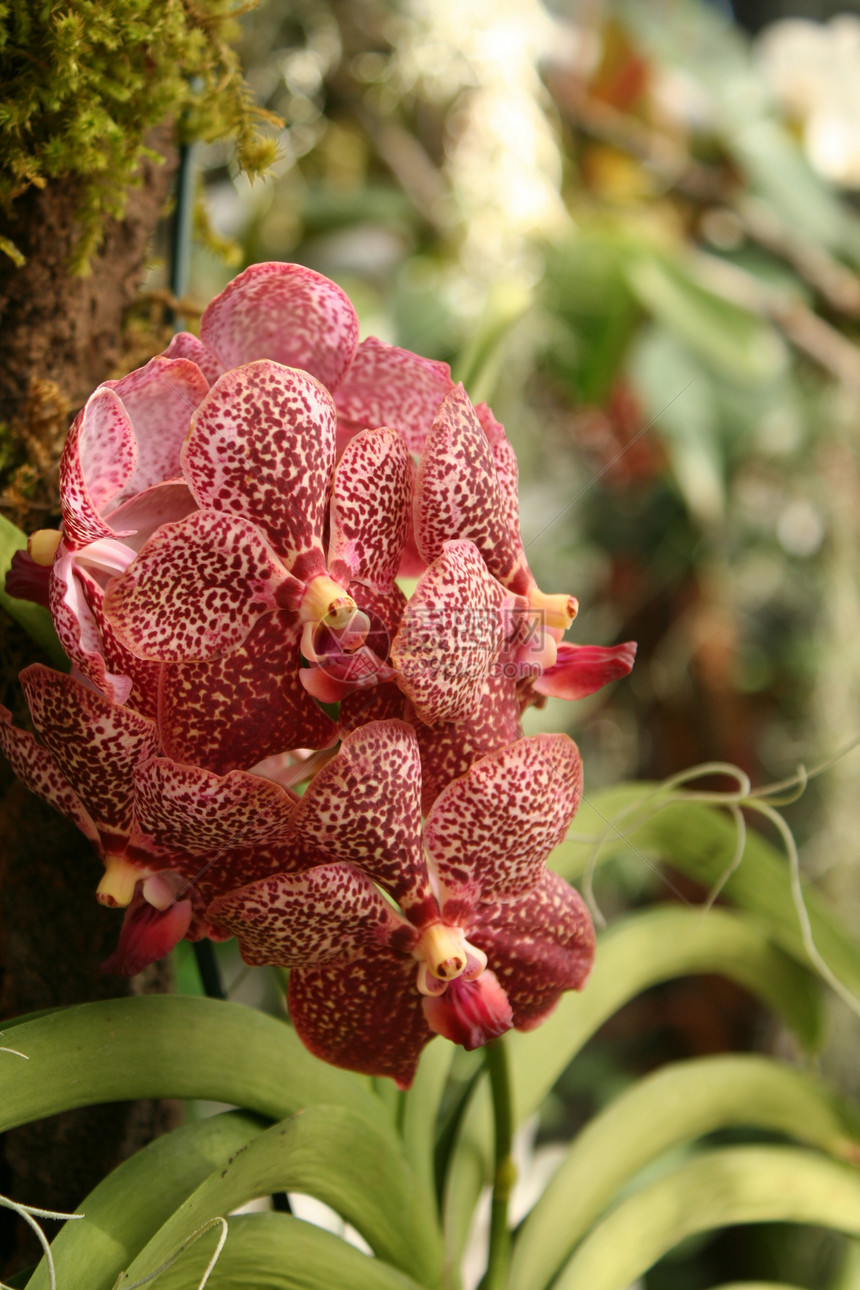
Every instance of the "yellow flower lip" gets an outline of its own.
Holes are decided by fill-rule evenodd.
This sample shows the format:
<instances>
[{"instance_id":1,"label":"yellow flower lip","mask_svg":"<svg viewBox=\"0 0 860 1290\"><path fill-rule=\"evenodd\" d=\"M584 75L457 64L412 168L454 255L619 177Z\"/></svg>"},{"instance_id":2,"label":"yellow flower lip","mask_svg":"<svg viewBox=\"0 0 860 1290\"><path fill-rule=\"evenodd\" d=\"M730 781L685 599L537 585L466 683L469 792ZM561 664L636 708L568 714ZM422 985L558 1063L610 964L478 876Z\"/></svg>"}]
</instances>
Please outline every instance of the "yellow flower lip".
<instances>
[{"instance_id":1,"label":"yellow flower lip","mask_svg":"<svg viewBox=\"0 0 860 1290\"><path fill-rule=\"evenodd\" d=\"M97 888L96 893L99 903L111 907L126 907L131 903L137 881L147 876L149 871L133 864L122 855L108 854L105 858L105 872Z\"/></svg>"},{"instance_id":2,"label":"yellow flower lip","mask_svg":"<svg viewBox=\"0 0 860 1290\"><path fill-rule=\"evenodd\" d=\"M29 536L27 544L28 553L36 564L43 567L50 567L53 563L54 557L62 539L62 534L60 530L50 529L42 529L36 531Z\"/></svg>"},{"instance_id":3,"label":"yellow flower lip","mask_svg":"<svg viewBox=\"0 0 860 1290\"><path fill-rule=\"evenodd\" d=\"M354 600L340 585L327 575L318 575L309 583L302 599L299 616L303 623L312 622L324 625L336 630L341 630L347 627L357 611L357 606Z\"/></svg>"},{"instance_id":4,"label":"yellow flower lip","mask_svg":"<svg viewBox=\"0 0 860 1290\"><path fill-rule=\"evenodd\" d=\"M571 625L578 612L579 605L576 597L562 593L556 594L548 594L541 591L538 587L534 586L529 590L528 601L531 608L542 614L545 625L551 629L560 629L564 632Z\"/></svg>"},{"instance_id":5,"label":"yellow flower lip","mask_svg":"<svg viewBox=\"0 0 860 1290\"><path fill-rule=\"evenodd\" d=\"M447 982L456 979L465 969L467 962L463 931L459 928L454 928L441 923L435 923L425 929L413 953L425 964L430 974L438 980Z\"/></svg>"}]
</instances>

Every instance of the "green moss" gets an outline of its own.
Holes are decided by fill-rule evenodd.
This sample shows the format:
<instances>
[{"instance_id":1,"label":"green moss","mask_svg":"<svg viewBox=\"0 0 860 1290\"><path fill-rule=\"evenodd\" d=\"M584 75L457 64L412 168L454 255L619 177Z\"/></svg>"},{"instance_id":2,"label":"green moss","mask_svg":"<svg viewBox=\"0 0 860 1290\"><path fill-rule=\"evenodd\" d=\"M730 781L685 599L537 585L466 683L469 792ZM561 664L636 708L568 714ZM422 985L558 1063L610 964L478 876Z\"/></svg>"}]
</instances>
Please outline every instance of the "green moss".
<instances>
[{"instance_id":1,"label":"green moss","mask_svg":"<svg viewBox=\"0 0 860 1290\"><path fill-rule=\"evenodd\" d=\"M66 0L8 0L0 5L0 208L6 208L25 190L67 177L76 177L81 195L78 217L82 233L75 260L80 268L100 237L105 216L122 217L128 192L148 151L145 140L152 127L173 119L182 141L235 137L239 164L252 175L264 171L274 158L278 142L261 131L261 124L276 119L252 103L232 45L238 35L237 6L232 0ZM0 238L0 253L17 255L7 238Z\"/></svg>"}]
</instances>

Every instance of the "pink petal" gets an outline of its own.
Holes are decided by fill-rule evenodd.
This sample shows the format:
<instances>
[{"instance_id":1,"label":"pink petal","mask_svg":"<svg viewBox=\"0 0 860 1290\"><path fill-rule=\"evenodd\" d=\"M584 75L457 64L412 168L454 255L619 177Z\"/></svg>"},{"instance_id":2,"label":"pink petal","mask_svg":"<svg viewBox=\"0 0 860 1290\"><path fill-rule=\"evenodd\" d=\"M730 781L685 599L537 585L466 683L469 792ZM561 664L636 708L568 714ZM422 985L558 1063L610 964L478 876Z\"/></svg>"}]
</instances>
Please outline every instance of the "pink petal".
<instances>
[{"instance_id":1,"label":"pink petal","mask_svg":"<svg viewBox=\"0 0 860 1290\"><path fill-rule=\"evenodd\" d=\"M187 332L179 332L173 336L163 357L171 359L186 359L194 363L200 370L210 385L222 374L224 368L215 354L195 336Z\"/></svg>"},{"instance_id":2,"label":"pink petal","mask_svg":"<svg viewBox=\"0 0 860 1290\"><path fill-rule=\"evenodd\" d=\"M132 823L132 780L135 764L156 754L158 746L154 724L129 708L110 702L66 675L54 672L38 663L22 671L20 678L35 726L43 742L103 836L105 850L113 849L116 839L127 837Z\"/></svg>"},{"instance_id":3,"label":"pink petal","mask_svg":"<svg viewBox=\"0 0 860 1290\"><path fill-rule=\"evenodd\" d=\"M164 910L159 910L148 904L139 894L126 909L117 948L100 966L102 972L115 975L134 976L150 964L166 956L185 935L191 922L192 901L185 900L175 903Z\"/></svg>"},{"instance_id":4,"label":"pink petal","mask_svg":"<svg viewBox=\"0 0 860 1290\"><path fill-rule=\"evenodd\" d=\"M462 386L458 384L444 399L423 448L416 478L414 519L417 549L428 564L439 557L447 540L467 539L474 543L485 559L489 572L507 587L522 581L522 572L517 563L521 553L518 524L511 527L509 498L500 485L492 452L485 433Z\"/></svg>"},{"instance_id":5,"label":"pink petal","mask_svg":"<svg viewBox=\"0 0 860 1290\"><path fill-rule=\"evenodd\" d=\"M101 386L92 394L70 429L60 462L59 479L61 505L66 542L69 547L79 547L102 537L116 535L100 516L108 503L117 496L133 476L137 462L137 444L129 417L120 399L111 389Z\"/></svg>"},{"instance_id":6,"label":"pink petal","mask_svg":"<svg viewBox=\"0 0 860 1290\"><path fill-rule=\"evenodd\" d=\"M502 522L507 532L514 560L514 573L504 584L520 595L527 595L533 579L528 567L521 540L518 493L518 465L515 451L506 436L503 426L495 418L487 405L482 403L475 406L475 412L487 438L493 458L500 491L500 512Z\"/></svg>"},{"instance_id":7,"label":"pink petal","mask_svg":"<svg viewBox=\"0 0 860 1290\"><path fill-rule=\"evenodd\" d=\"M316 572L324 572L320 541L329 500L335 457L335 412L330 394L314 377L262 360L225 373L212 388L195 415L182 455L183 468L191 490L201 506L252 520L266 533L275 551L291 566L303 554L316 553Z\"/></svg>"},{"instance_id":8,"label":"pink petal","mask_svg":"<svg viewBox=\"0 0 860 1290\"><path fill-rule=\"evenodd\" d=\"M594 692L610 682L630 673L634 662L637 647L635 642L628 642L614 647L591 646L562 643L558 646L557 662L547 669L532 682L532 689L541 695L550 695L569 700L577 700Z\"/></svg>"},{"instance_id":9,"label":"pink petal","mask_svg":"<svg viewBox=\"0 0 860 1290\"><path fill-rule=\"evenodd\" d=\"M471 1051L504 1034L513 1024L513 1015L507 995L492 972L485 970L476 980L466 980L461 977L451 981L443 994L423 998L423 1010L428 1023L434 1032Z\"/></svg>"},{"instance_id":10,"label":"pink petal","mask_svg":"<svg viewBox=\"0 0 860 1290\"><path fill-rule=\"evenodd\" d=\"M129 704L146 717L156 717L160 665L138 659L120 643L103 612L104 594L101 587L79 560L80 552L56 560L53 567L50 590L52 615L63 648L77 670L112 702Z\"/></svg>"},{"instance_id":11,"label":"pink petal","mask_svg":"<svg viewBox=\"0 0 860 1290\"><path fill-rule=\"evenodd\" d=\"M266 757L295 747L324 748L335 741L336 726L302 687L299 677L299 628L294 615L280 612L260 617L243 644L227 656L207 662L165 665L162 674L158 724L165 753L178 761L190 761L220 773L249 767Z\"/></svg>"},{"instance_id":12,"label":"pink petal","mask_svg":"<svg viewBox=\"0 0 860 1290\"><path fill-rule=\"evenodd\" d=\"M201 318L200 335L202 342L228 369L259 359L270 359L281 364L309 372L330 389L337 387L354 353L358 338L358 320L353 306L342 289L328 279L304 266L276 262L255 264L236 277L209 305Z\"/></svg>"},{"instance_id":13,"label":"pink petal","mask_svg":"<svg viewBox=\"0 0 860 1290\"><path fill-rule=\"evenodd\" d=\"M346 437L363 429L387 426L402 434L410 452L418 455L441 402L452 386L449 365L431 360L370 337L359 345L352 364L335 398L341 425L341 436Z\"/></svg>"},{"instance_id":14,"label":"pink petal","mask_svg":"<svg viewBox=\"0 0 860 1290\"><path fill-rule=\"evenodd\" d=\"M416 719L414 725L421 755L422 775L422 809L425 816L442 790L453 780L464 774L474 762L488 753L521 738L520 707L515 680L505 674L501 665L484 679L477 708L471 717L456 722L442 722L431 727Z\"/></svg>"},{"instance_id":15,"label":"pink petal","mask_svg":"<svg viewBox=\"0 0 860 1290\"><path fill-rule=\"evenodd\" d=\"M563 839L578 806L582 790L582 767L577 747L567 735L540 734L518 740L475 762L466 774L451 783L437 799L424 827L425 848L441 880L443 916L447 922L458 923L476 903L522 893L542 880L547 854Z\"/></svg>"},{"instance_id":16,"label":"pink petal","mask_svg":"<svg viewBox=\"0 0 860 1290\"><path fill-rule=\"evenodd\" d=\"M554 873L547 872L540 884L517 897L477 908L466 929L468 939L488 955L489 967L497 976L511 1003L516 1029L530 1030L544 1020L566 990L583 988L594 960L594 931L586 906L577 892Z\"/></svg>"},{"instance_id":17,"label":"pink petal","mask_svg":"<svg viewBox=\"0 0 860 1290\"><path fill-rule=\"evenodd\" d=\"M449 542L423 576L404 611L400 629L391 647L391 663L398 671L401 688L413 704L420 719L429 724L466 719L476 713L485 679L498 660L506 635L505 609L507 598L503 588L488 574L484 560L472 542Z\"/></svg>"},{"instance_id":18,"label":"pink petal","mask_svg":"<svg viewBox=\"0 0 860 1290\"><path fill-rule=\"evenodd\" d=\"M412 497L412 470L411 461L403 439L392 430L380 428L362 432L352 439L337 466L331 502L328 564L331 575L346 586L353 578L380 589L391 585L397 575L407 531Z\"/></svg>"},{"instance_id":19,"label":"pink petal","mask_svg":"<svg viewBox=\"0 0 860 1290\"><path fill-rule=\"evenodd\" d=\"M168 480L145 489L106 514L105 519L113 529L123 533L125 545L136 551L162 525L181 520L197 509L197 504L184 481Z\"/></svg>"},{"instance_id":20,"label":"pink petal","mask_svg":"<svg viewBox=\"0 0 860 1290\"><path fill-rule=\"evenodd\" d=\"M0 705L0 745L15 774L35 794L69 819L96 847L100 845L98 830L75 792L62 774L51 753L38 744L31 732L16 729L11 723L11 713Z\"/></svg>"},{"instance_id":21,"label":"pink petal","mask_svg":"<svg viewBox=\"0 0 860 1290\"><path fill-rule=\"evenodd\" d=\"M398 916L365 873L349 864L325 864L294 874L278 873L216 898L207 908L207 919L237 936L244 961L253 965L276 964L291 968L363 958L364 950L397 941L407 950L417 934Z\"/></svg>"},{"instance_id":22,"label":"pink petal","mask_svg":"<svg viewBox=\"0 0 860 1290\"><path fill-rule=\"evenodd\" d=\"M104 382L104 388L111 389L121 400L131 421L137 445L136 469L112 503L117 505L155 484L178 477L180 473L179 453L188 430L191 416L208 392L209 383L196 365L186 359L175 359L159 356L121 379Z\"/></svg>"},{"instance_id":23,"label":"pink petal","mask_svg":"<svg viewBox=\"0 0 860 1290\"><path fill-rule=\"evenodd\" d=\"M247 520L209 510L194 512L183 520L160 528L147 542L122 577L109 581L103 608L120 641L140 658L170 662L199 661L218 657L241 644L261 616L272 613L279 605L278 595L294 582L276 559L259 530Z\"/></svg>"},{"instance_id":24,"label":"pink petal","mask_svg":"<svg viewBox=\"0 0 860 1290\"><path fill-rule=\"evenodd\" d=\"M290 1017L300 1038L311 1053L328 1063L374 1076L392 1077L402 1090L411 1086L422 1049L433 1036L424 1016L421 997L415 987L416 967L414 959L397 955L385 947L368 947L361 956L348 963L295 969L291 974L288 994Z\"/></svg>"},{"instance_id":25,"label":"pink petal","mask_svg":"<svg viewBox=\"0 0 860 1290\"><path fill-rule=\"evenodd\" d=\"M318 849L320 859L350 862L365 871L397 900L411 922L420 923L439 914L430 889L420 844L420 764L414 731L402 721L386 721L364 725L345 738L338 753L312 780L293 815L293 827L308 847Z\"/></svg>"}]
</instances>

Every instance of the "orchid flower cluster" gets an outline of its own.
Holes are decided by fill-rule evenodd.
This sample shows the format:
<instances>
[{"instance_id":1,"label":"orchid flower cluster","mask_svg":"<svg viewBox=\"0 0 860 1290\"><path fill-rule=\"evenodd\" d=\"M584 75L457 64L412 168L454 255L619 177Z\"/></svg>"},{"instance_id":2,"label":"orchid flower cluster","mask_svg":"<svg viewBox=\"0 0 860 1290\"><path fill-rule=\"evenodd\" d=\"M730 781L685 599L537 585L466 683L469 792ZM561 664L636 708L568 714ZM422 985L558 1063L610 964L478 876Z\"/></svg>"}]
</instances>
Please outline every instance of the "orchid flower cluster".
<instances>
[{"instance_id":1,"label":"orchid flower cluster","mask_svg":"<svg viewBox=\"0 0 860 1290\"><path fill-rule=\"evenodd\" d=\"M0 709L0 744L20 778L88 835L105 865L97 899L127 912L108 970L133 975L183 939L237 937L245 961L290 968L289 1014L307 1048L328 1062L409 1084L423 1047L436 1033L472 1049L505 1032L538 1025L565 990L582 987L593 959L593 930L580 896L545 866L576 812L582 789L580 754L567 735L522 736L521 712L548 694L576 700L631 670L635 646L586 647L561 640L578 610L573 596L544 594L529 570L519 531L516 456L487 405L473 406L445 365L359 334L355 309L338 285L300 265L252 265L208 305L197 336L179 332L163 355L94 391L71 428L60 465L62 529L35 533L7 579L8 592L48 604L72 674L33 665L21 677L36 734L19 730Z\"/></svg>"}]
</instances>

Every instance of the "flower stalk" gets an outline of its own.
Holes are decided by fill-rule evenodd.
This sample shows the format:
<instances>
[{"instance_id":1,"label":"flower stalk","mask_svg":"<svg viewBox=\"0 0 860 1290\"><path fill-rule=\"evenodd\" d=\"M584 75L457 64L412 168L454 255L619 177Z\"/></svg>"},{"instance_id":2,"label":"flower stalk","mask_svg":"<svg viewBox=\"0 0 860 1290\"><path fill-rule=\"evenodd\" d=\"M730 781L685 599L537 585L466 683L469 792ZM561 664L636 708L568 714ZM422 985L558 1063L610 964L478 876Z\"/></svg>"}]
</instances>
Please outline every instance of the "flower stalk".
<instances>
[{"instance_id":1,"label":"flower stalk","mask_svg":"<svg viewBox=\"0 0 860 1290\"><path fill-rule=\"evenodd\" d=\"M487 1269L478 1290L502 1290L506 1282L510 1257L511 1235L508 1220L509 1201L516 1179L516 1168L512 1155L513 1119L513 1104L507 1051L502 1037L488 1042L483 1049L485 1065L489 1079L493 1109L494 1133L494 1175L491 1209Z\"/></svg>"}]
</instances>

